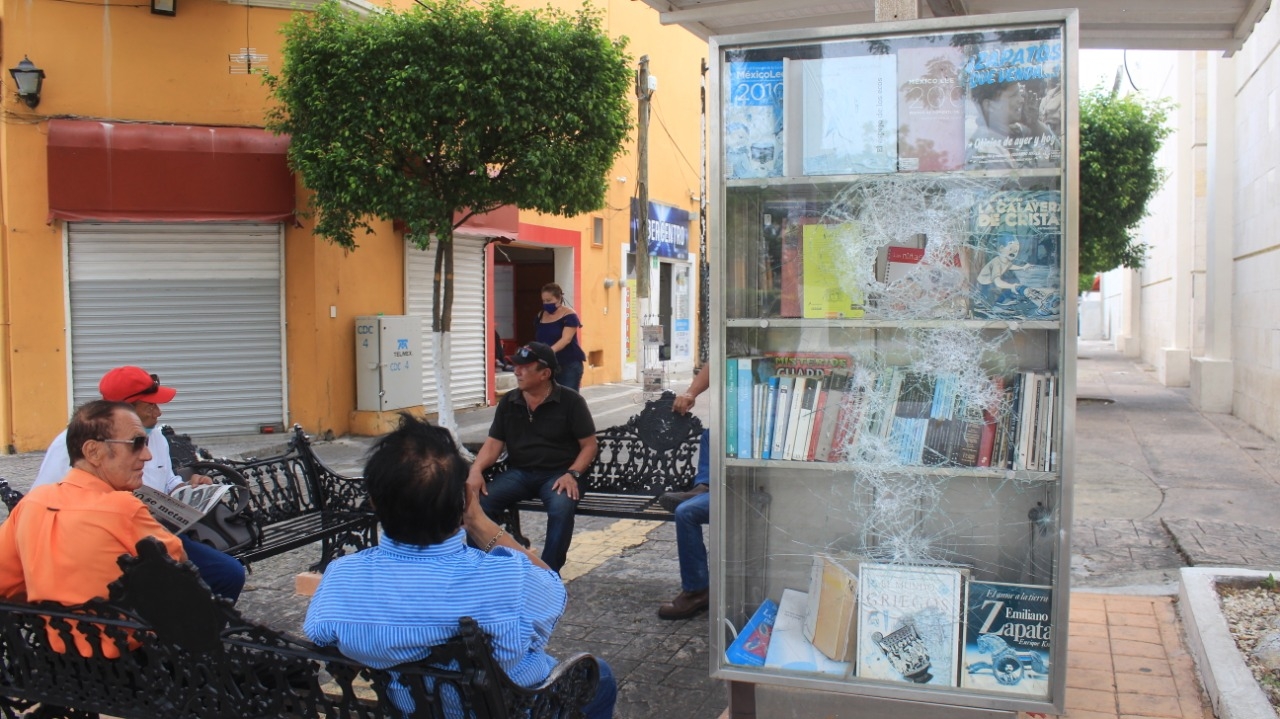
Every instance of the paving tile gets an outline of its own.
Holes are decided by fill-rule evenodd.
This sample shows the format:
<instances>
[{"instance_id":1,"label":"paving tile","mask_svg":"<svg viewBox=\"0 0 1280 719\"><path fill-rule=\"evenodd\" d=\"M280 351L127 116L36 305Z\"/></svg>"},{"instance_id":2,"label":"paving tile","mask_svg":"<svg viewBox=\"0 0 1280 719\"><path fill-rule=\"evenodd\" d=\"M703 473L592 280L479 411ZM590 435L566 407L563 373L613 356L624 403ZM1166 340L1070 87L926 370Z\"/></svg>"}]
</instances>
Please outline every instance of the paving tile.
<instances>
[{"instance_id":1,"label":"paving tile","mask_svg":"<svg viewBox=\"0 0 1280 719\"><path fill-rule=\"evenodd\" d=\"M1093 625L1106 626L1107 622L1107 615L1104 607L1099 602L1097 608L1076 608L1074 598L1069 613L1069 623L1073 629L1078 625Z\"/></svg>"},{"instance_id":2,"label":"paving tile","mask_svg":"<svg viewBox=\"0 0 1280 719\"><path fill-rule=\"evenodd\" d=\"M1068 711L1068 716L1074 716L1074 712L1078 710L1115 714L1117 707L1116 696L1113 691L1092 689L1072 689L1068 690L1065 695L1065 706Z\"/></svg>"},{"instance_id":3,"label":"paving tile","mask_svg":"<svg viewBox=\"0 0 1280 719\"><path fill-rule=\"evenodd\" d=\"M1175 697L1179 696L1179 688L1171 677L1122 672L1116 672L1115 677L1115 687L1118 693L1133 693Z\"/></svg>"},{"instance_id":4,"label":"paving tile","mask_svg":"<svg viewBox=\"0 0 1280 719\"><path fill-rule=\"evenodd\" d=\"M1147 613L1132 614L1120 612L1107 612L1107 623L1112 626L1124 626L1158 628L1159 621L1155 612Z\"/></svg>"},{"instance_id":5,"label":"paving tile","mask_svg":"<svg viewBox=\"0 0 1280 719\"><path fill-rule=\"evenodd\" d=\"M1109 627L1105 624L1101 624L1085 623L1079 624L1072 622L1069 631L1069 637L1093 637L1105 639L1109 639Z\"/></svg>"},{"instance_id":6,"label":"paving tile","mask_svg":"<svg viewBox=\"0 0 1280 719\"><path fill-rule=\"evenodd\" d=\"M1121 656L1132 656L1166 660L1166 653L1162 644L1156 644L1138 641L1112 639L1111 644L1111 650L1114 655Z\"/></svg>"},{"instance_id":7,"label":"paving tile","mask_svg":"<svg viewBox=\"0 0 1280 719\"><path fill-rule=\"evenodd\" d=\"M1122 673L1143 674L1153 676L1170 677L1175 676L1169 664L1160 657L1155 658L1139 656L1119 655L1111 658L1115 672Z\"/></svg>"},{"instance_id":8,"label":"paving tile","mask_svg":"<svg viewBox=\"0 0 1280 719\"><path fill-rule=\"evenodd\" d=\"M1163 640L1160 630L1153 626L1122 626L1110 625L1110 636L1112 640L1121 640L1147 643L1163 647Z\"/></svg>"},{"instance_id":9,"label":"paving tile","mask_svg":"<svg viewBox=\"0 0 1280 719\"><path fill-rule=\"evenodd\" d=\"M1117 695L1121 715L1131 715L1141 717L1153 717L1179 719L1183 717L1182 707L1177 697L1172 697L1148 694L1128 694L1122 693Z\"/></svg>"},{"instance_id":10,"label":"paving tile","mask_svg":"<svg viewBox=\"0 0 1280 719\"><path fill-rule=\"evenodd\" d=\"M1072 650L1068 652L1067 659L1069 667L1078 667L1086 669L1111 671L1113 667L1113 660L1109 650L1104 652L1089 652Z\"/></svg>"},{"instance_id":11,"label":"paving tile","mask_svg":"<svg viewBox=\"0 0 1280 719\"><path fill-rule=\"evenodd\" d=\"M1077 667L1069 667L1066 676L1066 685L1068 689L1077 688L1082 689L1115 690L1115 675L1107 669L1092 669Z\"/></svg>"},{"instance_id":12,"label":"paving tile","mask_svg":"<svg viewBox=\"0 0 1280 719\"><path fill-rule=\"evenodd\" d=\"M1111 649L1110 641L1105 635L1100 637L1095 637L1076 635L1071 635L1068 640L1069 653L1077 652L1108 653Z\"/></svg>"}]
</instances>

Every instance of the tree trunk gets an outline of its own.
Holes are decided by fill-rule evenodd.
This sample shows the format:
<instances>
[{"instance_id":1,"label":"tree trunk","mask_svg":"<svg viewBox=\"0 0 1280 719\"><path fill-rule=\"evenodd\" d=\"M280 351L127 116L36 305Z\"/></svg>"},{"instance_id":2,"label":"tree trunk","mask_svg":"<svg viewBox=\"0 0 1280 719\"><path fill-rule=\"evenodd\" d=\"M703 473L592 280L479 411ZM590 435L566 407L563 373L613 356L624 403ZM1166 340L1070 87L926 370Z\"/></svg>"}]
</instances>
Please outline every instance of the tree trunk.
<instances>
[{"instance_id":1,"label":"tree trunk","mask_svg":"<svg viewBox=\"0 0 1280 719\"><path fill-rule=\"evenodd\" d=\"M450 387L452 360L450 338L454 274L454 261L452 228L445 235L437 234L433 284L433 313L432 322L434 349L434 373L438 406L437 424L449 430L457 441L457 422L453 411Z\"/></svg>"}]
</instances>

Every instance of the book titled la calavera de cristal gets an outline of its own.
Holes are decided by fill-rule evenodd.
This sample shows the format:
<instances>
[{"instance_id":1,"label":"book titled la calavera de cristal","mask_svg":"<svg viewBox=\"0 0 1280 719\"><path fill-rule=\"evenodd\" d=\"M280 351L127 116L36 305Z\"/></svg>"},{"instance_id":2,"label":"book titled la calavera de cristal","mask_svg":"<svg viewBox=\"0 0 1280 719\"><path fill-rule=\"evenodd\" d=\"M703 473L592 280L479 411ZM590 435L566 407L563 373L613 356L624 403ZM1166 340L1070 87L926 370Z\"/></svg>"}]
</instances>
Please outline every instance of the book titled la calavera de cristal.
<instances>
[{"instance_id":1,"label":"book titled la calavera de cristal","mask_svg":"<svg viewBox=\"0 0 1280 719\"><path fill-rule=\"evenodd\" d=\"M972 223L972 240L978 260L971 264L977 271L972 285L972 315L980 319L1057 321L1060 317L1062 298L1060 259L1062 234L1061 194L1057 191L1004 191L993 193L975 206Z\"/></svg>"},{"instance_id":2,"label":"book titled la calavera de cristal","mask_svg":"<svg viewBox=\"0 0 1280 719\"><path fill-rule=\"evenodd\" d=\"M957 686L957 666L961 636L961 592L964 573L959 569L943 567L906 566L864 563L860 566L856 668L857 677L940 686Z\"/></svg>"},{"instance_id":3,"label":"book titled la calavera de cristal","mask_svg":"<svg viewBox=\"0 0 1280 719\"><path fill-rule=\"evenodd\" d=\"M784 70L782 61L763 61L759 62L729 62L727 96L724 103L725 173L728 179L774 177L783 175L784 163L783 106Z\"/></svg>"},{"instance_id":4,"label":"book titled la calavera de cristal","mask_svg":"<svg viewBox=\"0 0 1280 719\"><path fill-rule=\"evenodd\" d=\"M1051 587L1043 586L985 582L970 582L967 587L965 640L960 683L965 687L1036 697L1047 697L1049 692L1050 654L1052 644Z\"/></svg>"}]
</instances>

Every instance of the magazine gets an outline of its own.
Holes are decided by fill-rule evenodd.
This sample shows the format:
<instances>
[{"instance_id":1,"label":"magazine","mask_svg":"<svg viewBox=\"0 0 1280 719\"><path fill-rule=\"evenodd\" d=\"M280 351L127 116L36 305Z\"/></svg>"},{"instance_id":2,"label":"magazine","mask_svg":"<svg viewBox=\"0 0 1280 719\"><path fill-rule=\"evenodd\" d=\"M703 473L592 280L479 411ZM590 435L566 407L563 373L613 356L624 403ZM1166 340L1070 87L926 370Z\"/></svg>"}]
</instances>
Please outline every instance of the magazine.
<instances>
[{"instance_id":1,"label":"magazine","mask_svg":"<svg viewBox=\"0 0 1280 719\"><path fill-rule=\"evenodd\" d=\"M730 179L782 176L783 172L784 145L783 134L783 61L764 62L734 62L729 64L727 96L725 104L725 161L726 177Z\"/></svg>"},{"instance_id":2,"label":"magazine","mask_svg":"<svg viewBox=\"0 0 1280 719\"><path fill-rule=\"evenodd\" d=\"M148 508L154 517L167 529L175 534L185 531L198 522L231 490L233 485L223 484L200 485L202 486L183 485L168 495L144 485L133 492Z\"/></svg>"}]
</instances>

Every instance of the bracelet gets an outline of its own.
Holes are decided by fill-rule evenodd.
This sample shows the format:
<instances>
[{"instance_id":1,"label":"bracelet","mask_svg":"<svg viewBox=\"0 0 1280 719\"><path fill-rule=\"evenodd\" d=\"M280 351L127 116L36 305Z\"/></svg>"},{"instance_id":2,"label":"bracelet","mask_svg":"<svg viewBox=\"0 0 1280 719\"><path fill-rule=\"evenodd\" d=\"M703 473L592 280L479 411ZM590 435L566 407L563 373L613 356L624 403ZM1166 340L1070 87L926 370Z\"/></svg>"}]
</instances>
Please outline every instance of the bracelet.
<instances>
[{"instance_id":1,"label":"bracelet","mask_svg":"<svg viewBox=\"0 0 1280 719\"><path fill-rule=\"evenodd\" d=\"M493 548L500 538L506 534L505 530L500 529L498 533L487 543L483 550L483 551L487 553Z\"/></svg>"}]
</instances>

